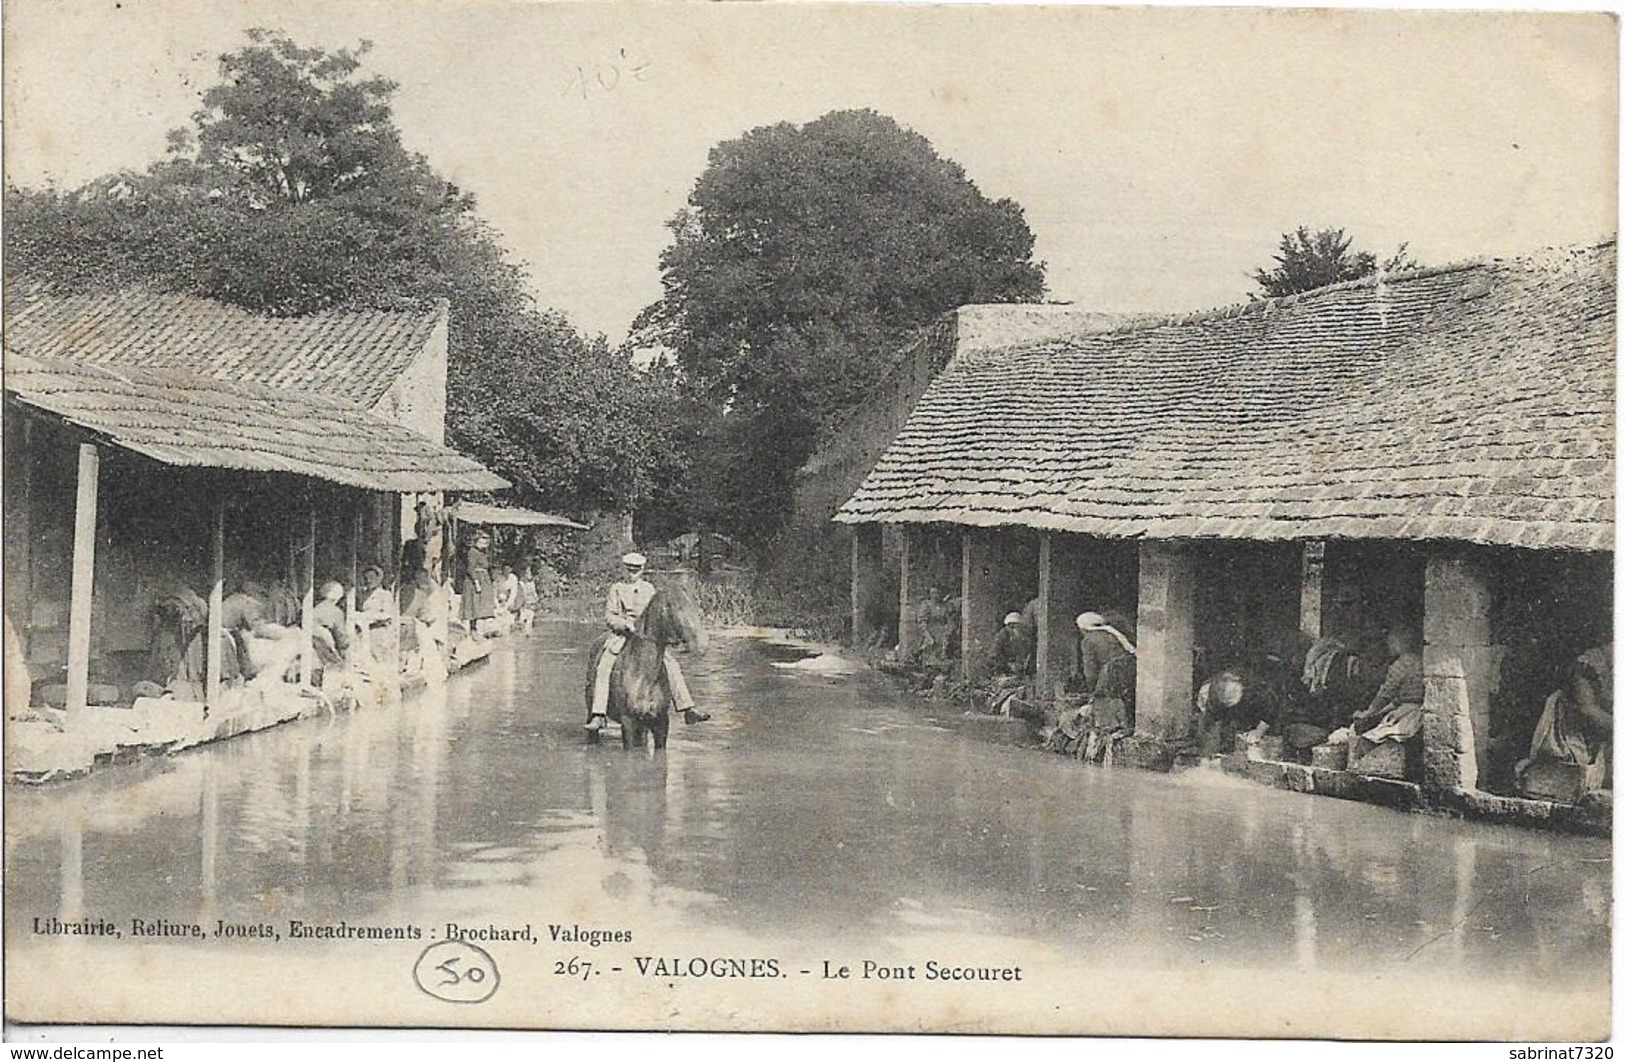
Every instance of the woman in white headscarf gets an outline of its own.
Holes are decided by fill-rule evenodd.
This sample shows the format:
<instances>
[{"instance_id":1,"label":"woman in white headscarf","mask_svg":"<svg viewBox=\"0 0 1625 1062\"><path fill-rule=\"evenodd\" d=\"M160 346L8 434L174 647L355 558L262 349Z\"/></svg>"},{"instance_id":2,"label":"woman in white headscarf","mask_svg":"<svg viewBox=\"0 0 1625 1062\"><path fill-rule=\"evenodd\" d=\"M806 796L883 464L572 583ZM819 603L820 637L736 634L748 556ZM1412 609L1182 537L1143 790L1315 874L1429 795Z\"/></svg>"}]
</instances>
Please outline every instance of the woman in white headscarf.
<instances>
[{"instance_id":1,"label":"woman in white headscarf","mask_svg":"<svg viewBox=\"0 0 1625 1062\"><path fill-rule=\"evenodd\" d=\"M1073 683L1090 697L1090 712L1095 727L1102 729L1132 729L1136 666L1136 648L1131 639L1118 627L1110 623L1099 612L1083 612L1075 620L1079 633Z\"/></svg>"}]
</instances>

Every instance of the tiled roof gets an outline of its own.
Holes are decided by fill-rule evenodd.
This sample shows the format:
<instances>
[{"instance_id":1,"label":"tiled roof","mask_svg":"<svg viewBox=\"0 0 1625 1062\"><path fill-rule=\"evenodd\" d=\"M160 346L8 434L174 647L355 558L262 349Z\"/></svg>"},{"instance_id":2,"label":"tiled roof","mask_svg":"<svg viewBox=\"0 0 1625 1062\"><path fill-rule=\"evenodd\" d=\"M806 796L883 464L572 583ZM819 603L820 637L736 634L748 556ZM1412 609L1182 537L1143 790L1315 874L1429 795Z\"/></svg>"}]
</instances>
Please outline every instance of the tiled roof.
<instances>
[{"instance_id":1,"label":"tiled roof","mask_svg":"<svg viewBox=\"0 0 1625 1062\"><path fill-rule=\"evenodd\" d=\"M836 518L843 522L943 522L986 526L1020 525L1117 537L1297 539L1327 537L1442 539L1521 546L1612 549L1616 254L1609 244L1374 278L1296 296L1007 350L958 355L928 388L901 431Z\"/></svg>"},{"instance_id":2,"label":"tiled roof","mask_svg":"<svg viewBox=\"0 0 1625 1062\"><path fill-rule=\"evenodd\" d=\"M1142 315L1093 311L1068 304L989 303L965 305L943 314L920 330L898 350L885 353L890 362L869 388L866 400L825 426L820 447L796 473L804 480L840 465L845 475L856 460L862 462L841 496L856 487L864 470L877 458L906 409L899 411L904 401L911 406L938 371L960 354L1058 341L1125 326L1146 318ZM894 425L878 448L870 439L877 424Z\"/></svg>"},{"instance_id":3,"label":"tiled roof","mask_svg":"<svg viewBox=\"0 0 1625 1062\"><path fill-rule=\"evenodd\" d=\"M87 294L53 294L38 285L12 281L6 289L5 348L30 357L71 360L80 363L184 370L225 380L250 382L336 396L369 408L376 404L424 347L446 312L445 306L413 311L355 310L294 317L269 317L196 296L139 289Z\"/></svg>"},{"instance_id":4,"label":"tiled roof","mask_svg":"<svg viewBox=\"0 0 1625 1062\"><path fill-rule=\"evenodd\" d=\"M1100 312L1071 304L1037 303L985 303L965 305L954 311L956 352L1001 348L1060 340L1109 329L1124 327L1148 319L1150 315Z\"/></svg>"},{"instance_id":5,"label":"tiled roof","mask_svg":"<svg viewBox=\"0 0 1625 1062\"><path fill-rule=\"evenodd\" d=\"M389 492L499 490L509 485L478 463L346 400L246 383L232 383L183 371L93 365L7 354L4 390L22 404L53 414L109 440L113 444L169 465L289 473L359 488Z\"/></svg>"}]
</instances>

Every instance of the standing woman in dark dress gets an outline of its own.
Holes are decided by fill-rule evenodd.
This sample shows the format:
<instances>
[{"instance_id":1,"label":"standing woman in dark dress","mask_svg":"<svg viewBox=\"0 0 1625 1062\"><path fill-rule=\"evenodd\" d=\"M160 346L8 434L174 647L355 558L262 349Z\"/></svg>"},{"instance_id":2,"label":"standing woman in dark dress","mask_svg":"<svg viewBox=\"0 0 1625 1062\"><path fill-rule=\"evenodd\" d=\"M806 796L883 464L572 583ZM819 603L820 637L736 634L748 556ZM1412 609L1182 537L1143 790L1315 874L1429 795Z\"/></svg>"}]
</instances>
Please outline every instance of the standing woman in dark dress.
<instances>
[{"instance_id":1,"label":"standing woman in dark dress","mask_svg":"<svg viewBox=\"0 0 1625 1062\"><path fill-rule=\"evenodd\" d=\"M495 616L495 587L491 575L489 559L490 535L483 530L476 533L466 554L462 604L463 617L467 622L471 633L482 634Z\"/></svg>"}]
</instances>

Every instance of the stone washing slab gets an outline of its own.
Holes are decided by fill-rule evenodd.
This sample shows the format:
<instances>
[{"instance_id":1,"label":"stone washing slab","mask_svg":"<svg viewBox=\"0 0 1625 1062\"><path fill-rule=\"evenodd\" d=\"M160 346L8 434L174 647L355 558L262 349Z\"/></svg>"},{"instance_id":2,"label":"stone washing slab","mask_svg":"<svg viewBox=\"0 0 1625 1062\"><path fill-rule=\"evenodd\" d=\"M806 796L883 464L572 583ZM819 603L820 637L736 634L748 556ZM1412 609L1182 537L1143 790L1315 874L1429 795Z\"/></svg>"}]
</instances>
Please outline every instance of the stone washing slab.
<instances>
[{"instance_id":1,"label":"stone washing slab","mask_svg":"<svg viewBox=\"0 0 1625 1062\"><path fill-rule=\"evenodd\" d=\"M1291 763L1251 760L1234 753L1220 758L1224 771L1276 788L1364 802L1404 810L1421 810L1454 815L1475 820L1604 837L1612 836L1612 794L1604 794L1577 805L1503 796L1472 790L1428 791L1413 783Z\"/></svg>"}]
</instances>

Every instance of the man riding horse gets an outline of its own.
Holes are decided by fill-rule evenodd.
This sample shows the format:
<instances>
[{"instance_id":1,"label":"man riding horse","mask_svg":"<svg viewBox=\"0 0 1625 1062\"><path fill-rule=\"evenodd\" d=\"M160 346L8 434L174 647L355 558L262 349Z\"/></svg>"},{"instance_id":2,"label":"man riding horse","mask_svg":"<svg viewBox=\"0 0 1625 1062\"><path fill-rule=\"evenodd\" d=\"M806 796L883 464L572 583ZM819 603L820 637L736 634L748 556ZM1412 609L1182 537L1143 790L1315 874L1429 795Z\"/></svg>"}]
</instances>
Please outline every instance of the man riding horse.
<instances>
[{"instance_id":1,"label":"man riding horse","mask_svg":"<svg viewBox=\"0 0 1625 1062\"><path fill-rule=\"evenodd\" d=\"M633 552L622 557L627 579L612 584L607 598L605 618L610 631L596 665L592 698L586 730L595 733L603 729L607 722L611 680L618 657L626 643L626 635L636 632L638 623L657 593L656 587L643 576L647 560L641 553ZM710 715L697 709L674 653L668 649L663 655L663 664L669 687L678 710L682 711L685 723L696 724L711 719Z\"/></svg>"}]
</instances>

